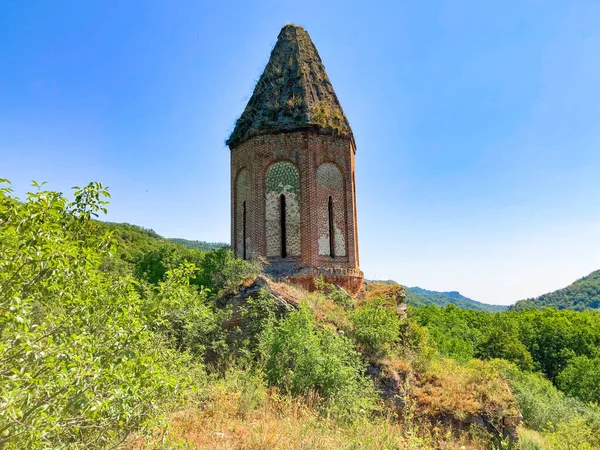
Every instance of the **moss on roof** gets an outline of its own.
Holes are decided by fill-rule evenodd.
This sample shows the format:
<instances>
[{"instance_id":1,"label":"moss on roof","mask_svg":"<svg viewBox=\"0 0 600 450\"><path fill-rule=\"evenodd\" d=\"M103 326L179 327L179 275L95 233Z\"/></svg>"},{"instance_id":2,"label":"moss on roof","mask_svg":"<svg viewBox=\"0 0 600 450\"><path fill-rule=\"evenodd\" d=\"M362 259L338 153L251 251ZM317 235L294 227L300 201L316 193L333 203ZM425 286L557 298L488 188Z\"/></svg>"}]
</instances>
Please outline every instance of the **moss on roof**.
<instances>
[{"instance_id":1,"label":"moss on roof","mask_svg":"<svg viewBox=\"0 0 600 450\"><path fill-rule=\"evenodd\" d=\"M244 111L238 120L232 133L226 143L233 148L252 137L272 133L311 129L327 134L348 137L352 137L352 131L331 84L316 48L306 30L296 25L286 25L281 31L265 68Z\"/></svg>"}]
</instances>

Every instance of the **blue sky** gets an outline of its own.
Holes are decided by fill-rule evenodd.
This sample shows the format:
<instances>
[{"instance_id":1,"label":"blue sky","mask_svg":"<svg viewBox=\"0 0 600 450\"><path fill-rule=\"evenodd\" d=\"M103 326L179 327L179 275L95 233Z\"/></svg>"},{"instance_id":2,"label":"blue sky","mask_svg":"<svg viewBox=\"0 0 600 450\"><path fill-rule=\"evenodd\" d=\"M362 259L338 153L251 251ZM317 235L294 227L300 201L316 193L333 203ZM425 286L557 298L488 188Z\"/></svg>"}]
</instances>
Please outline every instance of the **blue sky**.
<instances>
[{"instance_id":1,"label":"blue sky","mask_svg":"<svg viewBox=\"0 0 600 450\"><path fill-rule=\"evenodd\" d=\"M223 145L263 69L281 26L290 22L305 26L315 43L353 129L357 144L357 194L361 267L368 278L390 279L435 290L455 290L481 301L506 304L560 288L600 267L600 4L586 1L340 2L241 1L237 2L161 1L56 1L4 2L0 18L0 178L9 178L19 196L28 191L30 180L47 181L50 188L67 192L71 186L98 180L109 186L113 197L108 220L134 223L153 229L165 236L214 241L229 241L229 150Z\"/></svg>"}]
</instances>

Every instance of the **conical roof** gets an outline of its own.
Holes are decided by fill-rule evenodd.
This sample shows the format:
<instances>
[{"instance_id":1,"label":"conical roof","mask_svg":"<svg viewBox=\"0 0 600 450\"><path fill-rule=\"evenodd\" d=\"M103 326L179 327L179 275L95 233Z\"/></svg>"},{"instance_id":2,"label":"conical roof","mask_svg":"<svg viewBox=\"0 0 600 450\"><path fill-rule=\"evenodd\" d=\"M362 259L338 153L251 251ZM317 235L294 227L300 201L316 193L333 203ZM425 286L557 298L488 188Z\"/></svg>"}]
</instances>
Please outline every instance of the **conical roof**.
<instances>
[{"instance_id":1,"label":"conical roof","mask_svg":"<svg viewBox=\"0 0 600 450\"><path fill-rule=\"evenodd\" d=\"M301 27L287 24L281 31L263 73L255 87L254 92L227 142L231 149L254 136L307 129L313 129L325 134L352 137L352 131L331 84L316 48L307 32Z\"/></svg>"}]
</instances>

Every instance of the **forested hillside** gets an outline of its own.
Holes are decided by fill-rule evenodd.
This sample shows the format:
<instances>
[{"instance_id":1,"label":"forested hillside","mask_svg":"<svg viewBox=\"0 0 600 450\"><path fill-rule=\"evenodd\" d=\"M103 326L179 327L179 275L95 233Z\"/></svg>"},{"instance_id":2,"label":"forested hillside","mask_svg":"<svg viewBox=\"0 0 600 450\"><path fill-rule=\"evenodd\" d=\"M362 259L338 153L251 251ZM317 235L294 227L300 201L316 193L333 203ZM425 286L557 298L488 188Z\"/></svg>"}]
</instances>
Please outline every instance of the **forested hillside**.
<instances>
[{"instance_id":1,"label":"forested hillside","mask_svg":"<svg viewBox=\"0 0 600 450\"><path fill-rule=\"evenodd\" d=\"M230 244L222 243L210 242L194 240L189 240L181 238L168 238L168 240L175 243L191 249L198 249L206 251L217 250L223 248L228 248Z\"/></svg>"},{"instance_id":2,"label":"forested hillside","mask_svg":"<svg viewBox=\"0 0 600 450\"><path fill-rule=\"evenodd\" d=\"M416 287L407 288L406 291L407 304L415 306L436 306L443 307L452 304L458 307L465 309L490 312L502 312L508 308L502 305L492 305L476 301L462 295L457 291L444 292L432 291Z\"/></svg>"},{"instance_id":3,"label":"forested hillside","mask_svg":"<svg viewBox=\"0 0 600 450\"><path fill-rule=\"evenodd\" d=\"M597 270L566 287L551 293L545 294L536 298L518 301L512 308L516 310L521 310L531 308L539 308L552 307L558 309L566 309L578 311L582 311L590 309L600 309L600 270Z\"/></svg>"},{"instance_id":4,"label":"forested hillside","mask_svg":"<svg viewBox=\"0 0 600 450\"><path fill-rule=\"evenodd\" d=\"M597 312L534 310L490 313L454 307L409 307L407 318L398 313L402 290L397 284L368 283L362 296L356 299L321 280L313 294L262 276L259 263L236 259L228 249L208 251L183 247L138 226L98 222L95 218L107 208L108 192L99 182L75 189L73 202L57 192L37 188L24 199L14 198L8 183L0 182L0 449L79 449L235 448L254 449L309 448L333 450L343 448L378 449L567 449L588 450L600 447L600 318Z\"/></svg>"}]
</instances>

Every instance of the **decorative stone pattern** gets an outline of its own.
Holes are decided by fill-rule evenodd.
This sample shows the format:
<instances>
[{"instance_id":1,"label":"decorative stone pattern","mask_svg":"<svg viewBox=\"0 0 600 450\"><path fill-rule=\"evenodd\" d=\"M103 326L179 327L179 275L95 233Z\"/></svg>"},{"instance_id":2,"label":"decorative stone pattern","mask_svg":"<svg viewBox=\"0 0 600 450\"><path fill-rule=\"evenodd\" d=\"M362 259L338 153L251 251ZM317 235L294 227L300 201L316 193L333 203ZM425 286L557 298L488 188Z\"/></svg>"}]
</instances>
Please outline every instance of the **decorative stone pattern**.
<instances>
[{"instance_id":1,"label":"decorative stone pattern","mask_svg":"<svg viewBox=\"0 0 600 450\"><path fill-rule=\"evenodd\" d=\"M245 167L239 171L235 188L236 192L235 197L235 252L237 257L244 258L244 244L246 247L246 259L251 259L252 255L251 237L249 231L249 227L251 211L250 200L250 191L251 187L250 180L250 173ZM246 243L243 242L244 234L244 201L246 205Z\"/></svg>"},{"instance_id":2,"label":"decorative stone pattern","mask_svg":"<svg viewBox=\"0 0 600 450\"><path fill-rule=\"evenodd\" d=\"M286 211L285 223L286 227L286 247L287 255L293 257L300 257L300 247L301 243L300 236L300 185L298 169L292 163L285 161L280 161L270 165L265 178L265 224L267 249L266 257L280 257L282 253L281 246L281 195L285 195Z\"/></svg>"},{"instance_id":3,"label":"decorative stone pattern","mask_svg":"<svg viewBox=\"0 0 600 450\"><path fill-rule=\"evenodd\" d=\"M346 228L345 211L344 179L341 171L335 164L327 162L320 165L316 173L316 180L318 200L317 206L318 236L318 252L319 256L330 257L331 253L330 245L329 208L329 197L332 198L333 213L334 249L334 257L344 257L347 255L346 251L345 226Z\"/></svg>"}]
</instances>

